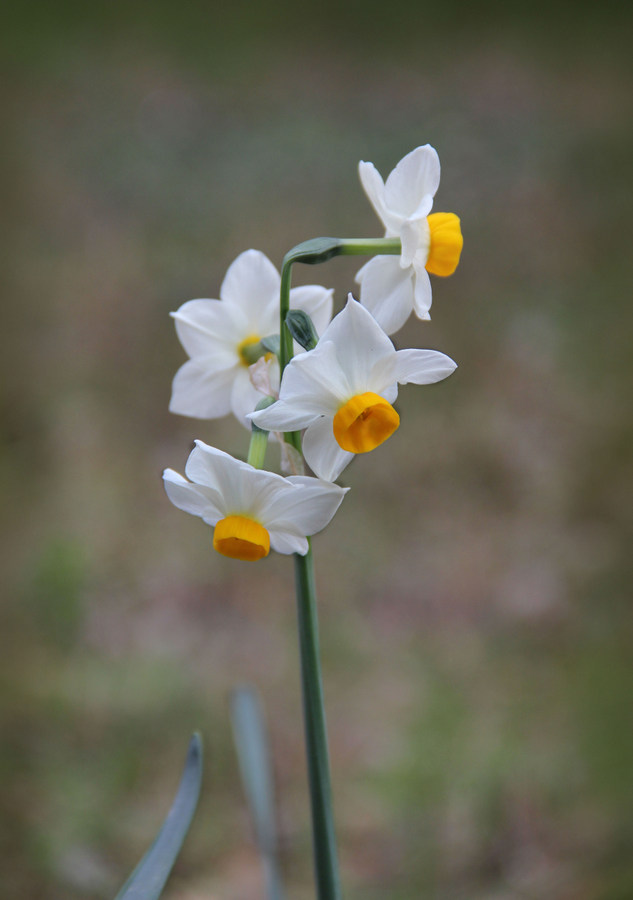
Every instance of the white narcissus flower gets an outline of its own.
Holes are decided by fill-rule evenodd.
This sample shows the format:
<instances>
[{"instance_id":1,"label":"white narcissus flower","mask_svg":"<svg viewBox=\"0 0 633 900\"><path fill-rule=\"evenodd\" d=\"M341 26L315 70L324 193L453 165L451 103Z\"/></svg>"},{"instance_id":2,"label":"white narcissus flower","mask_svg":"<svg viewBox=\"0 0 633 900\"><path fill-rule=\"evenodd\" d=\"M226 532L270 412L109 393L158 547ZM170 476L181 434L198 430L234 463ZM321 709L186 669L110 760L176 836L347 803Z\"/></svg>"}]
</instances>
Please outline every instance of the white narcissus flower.
<instances>
[{"instance_id":1,"label":"white narcissus flower","mask_svg":"<svg viewBox=\"0 0 633 900\"><path fill-rule=\"evenodd\" d=\"M200 441L196 441L196 445L187 462L185 470L188 480L169 468L163 474L166 491L173 504L186 512L199 516L208 524L214 527L213 547L224 556L253 562L267 555L271 548L280 553L305 555L309 548L307 537L323 529L335 514L347 489L309 477L299 476L284 478L268 471L258 469Z\"/></svg>"},{"instance_id":2,"label":"white narcissus flower","mask_svg":"<svg viewBox=\"0 0 633 900\"><path fill-rule=\"evenodd\" d=\"M372 163L361 161L358 166L362 185L377 214L385 226L385 237L400 237L402 247L401 256L376 256L361 268L355 277L361 288L360 300L370 311L388 334L392 334L404 324L413 310L420 319L428 320L432 297L429 273L444 276L452 274L458 265L463 242L459 218L453 213L430 213L440 178L440 165L437 153L429 144L417 148L400 160L385 182Z\"/></svg>"},{"instance_id":3,"label":"white narcissus flower","mask_svg":"<svg viewBox=\"0 0 633 900\"><path fill-rule=\"evenodd\" d=\"M244 252L229 266L219 292L220 299L195 299L186 303L173 313L178 337L190 358L178 371L173 381L170 411L197 418L207 419L220 417L232 412L242 424L248 426L245 416L254 409L263 396L250 381L247 348L269 335L279 333L279 309L280 275L268 258L259 251L252 249ZM323 331L331 319L333 291L317 285L294 287L290 293L290 307L301 309L310 315L318 332ZM277 359L270 353L269 380L278 385L279 373Z\"/></svg>"},{"instance_id":4,"label":"white narcissus flower","mask_svg":"<svg viewBox=\"0 0 633 900\"><path fill-rule=\"evenodd\" d=\"M333 319L314 349L294 357L284 371L278 401L264 410L252 414L248 417L263 429L286 431L306 429L303 441L303 452L308 463L317 476L333 482L356 454L370 451L385 441L399 427L399 417L392 405L397 396L399 383L430 384L444 379L454 371L456 364L448 357L436 351L419 349L396 350L391 341L369 311L350 296L344 309Z\"/></svg>"}]
</instances>

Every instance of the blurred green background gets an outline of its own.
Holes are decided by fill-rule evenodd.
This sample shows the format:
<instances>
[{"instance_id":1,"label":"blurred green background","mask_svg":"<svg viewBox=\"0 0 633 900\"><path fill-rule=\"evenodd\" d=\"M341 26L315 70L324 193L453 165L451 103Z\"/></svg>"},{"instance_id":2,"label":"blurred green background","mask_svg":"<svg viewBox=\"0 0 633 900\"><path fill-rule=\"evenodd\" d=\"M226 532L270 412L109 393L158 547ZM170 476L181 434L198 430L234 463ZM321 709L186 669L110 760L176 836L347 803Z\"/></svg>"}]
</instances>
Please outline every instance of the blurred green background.
<instances>
[{"instance_id":1,"label":"blurred green background","mask_svg":"<svg viewBox=\"0 0 633 900\"><path fill-rule=\"evenodd\" d=\"M112 898L149 843L171 801L191 731L203 731L207 763L202 803L166 896L174 900L262 898L262 888L231 742L227 698L233 684L254 682L265 702L274 751L285 876L292 898L313 897L291 561L277 556L251 567L212 554L210 529L168 504L159 476L166 465L181 470L195 437L243 456L247 434L233 421L198 422L168 414L171 378L185 358L167 314L192 297L215 297L227 265L246 247L261 249L278 265L289 246L316 235L379 236L380 226L357 181L356 162L371 159L385 175L408 150L428 141L438 149L444 170L435 208L459 213L466 239L462 263L451 280L434 279L433 323L411 322L396 343L439 348L459 361L456 375L434 388L403 388L398 402L403 425L386 446L346 469L342 480L353 487L331 527L315 539L326 695L343 878L348 899L625 900L633 896L632 551L633 486L631 224L633 218L632 17L626 4L321 3L313 5L167 2L90 5L64 1L11 6L0 34L6 149L0 173L5 189L0 476L3 490L1 712L1 895L22 900ZM296 279L335 287L339 309L359 262L340 259L316 270L296 270Z\"/></svg>"}]
</instances>

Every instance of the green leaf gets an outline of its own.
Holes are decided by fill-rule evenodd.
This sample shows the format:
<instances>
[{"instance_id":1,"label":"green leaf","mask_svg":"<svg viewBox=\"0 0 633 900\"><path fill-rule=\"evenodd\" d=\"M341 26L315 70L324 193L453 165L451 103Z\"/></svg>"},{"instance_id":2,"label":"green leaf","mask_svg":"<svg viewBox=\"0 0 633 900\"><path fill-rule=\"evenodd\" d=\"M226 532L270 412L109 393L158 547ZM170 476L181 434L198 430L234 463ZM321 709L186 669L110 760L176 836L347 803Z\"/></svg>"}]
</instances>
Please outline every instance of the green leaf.
<instances>
[{"instance_id":1,"label":"green leaf","mask_svg":"<svg viewBox=\"0 0 633 900\"><path fill-rule=\"evenodd\" d=\"M157 900L160 896L178 855L194 814L200 793L202 770L202 745L200 735L194 734L190 743L183 773L176 797L162 827L153 843L117 896L115 900Z\"/></svg>"},{"instance_id":2,"label":"green leaf","mask_svg":"<svg viewBox=\"0 0 633 900\"><path fill-rule=\"evenodd\" d=\"M267 884L267 895L270 900L283 900L284 895L277 858L277 836L272 773L269 758L268 745L261 706L255 691L249 687L236 688L231 697L231 712L234 735L242 779L253 822L256 843L262 860Z\"/></svg>"}]
</instances>

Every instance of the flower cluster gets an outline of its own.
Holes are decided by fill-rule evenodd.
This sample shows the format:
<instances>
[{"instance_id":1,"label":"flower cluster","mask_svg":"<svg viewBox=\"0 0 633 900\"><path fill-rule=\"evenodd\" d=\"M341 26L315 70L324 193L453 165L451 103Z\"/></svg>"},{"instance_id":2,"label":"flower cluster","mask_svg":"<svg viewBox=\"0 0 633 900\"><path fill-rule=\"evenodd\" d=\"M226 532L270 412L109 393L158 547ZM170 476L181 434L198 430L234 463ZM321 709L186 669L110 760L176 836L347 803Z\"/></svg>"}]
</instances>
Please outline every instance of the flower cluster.
<instances>
[{"instance_id":1,"label":"flower cluster","mask_svg":"<svg viewBox=\"0 0 633 900\"><path fill-rule=\"evenodd\" d=\"M393 405L400 384L431 384L449 376L456 364L441 352L422 349L396 350L389 336L402 326L411 313L428 320L431 301L429 273L448 276L456 269L463 244L458 217L451 213L430 213L440 174L438 155L428 144L404 156L385 182L371 163L358 164L361 182L385 228L385 241L376 240L377 254L359 270L360 303L350 294L342 311L332 319L332 290L316 285L293 288L289 294L290 307L303 313L315 340L293 348L296 354L281 373L277 351L280 339L280 293L283 289L281 275L263 253L252 249L243 253L230 265L219 291L219 299L193 299L173 313L178 336L189 357L174 377L170 411L207 420L232 413L241 423L254 429L247 463L198 441L186 464L186 479L169 468L163 475L168 498L180 509L198 516L214 528L213 546L222 555L249 561L261 559L272 549L284 554L308 552L308 537L327 526L348 490L333 483L356 455L367 453L382 445L398 428L401 420ZM263 453L252 450L266 432L290 434L290 444L300 449L315 477L299 475L284 477L262 469ZM381 245L390 246L381 256Z\"/></svg>"}]
</instances>

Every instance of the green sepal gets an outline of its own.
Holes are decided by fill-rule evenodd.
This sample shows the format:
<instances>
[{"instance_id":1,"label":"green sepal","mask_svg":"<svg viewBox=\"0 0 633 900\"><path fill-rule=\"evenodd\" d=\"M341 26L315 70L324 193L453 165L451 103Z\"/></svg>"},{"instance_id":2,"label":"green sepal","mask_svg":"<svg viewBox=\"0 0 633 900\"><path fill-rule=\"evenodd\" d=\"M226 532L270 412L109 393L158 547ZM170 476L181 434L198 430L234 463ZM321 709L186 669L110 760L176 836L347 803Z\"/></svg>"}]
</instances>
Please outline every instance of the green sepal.
<instances>
[{"instance_id":1,"label":"green sepal","mask_svg":"<svg viewBox=\"0 0 633 900\"><path fill-rule=\"evenodd\" d=\"M200 736L196 733L191 739L183 773L179 787L171 808L153 844L138 865L117 896L115 900L158 900L180 851L195 811L200 793L202 773L202 745Z\"/></svg>"},{"instance_id":2,"label":"green sepal","mask_svg":"<svg viewBox=\"0 0 633 900\"><path fill-rule=\"evenodd\" d=\"M283 266L297 262L302 262L308 264L317 264L325 262L337 255L341 252L341 239L328 237L320 237L305 241L291 249L285 256L283 262Z\"/></svg>"},{"instance_id":3,"label":"green sepal","mask_svg":"<svg viewBox=\"0 0 633 900\"><path fill-rule=\"evenodd\" d=\"M302 310L297 309L293 309L288 312L285 323L292 337L306 350L313 350L317 343L319 338L310 316Z\"/></svg>"},{"instance_id":4,"label":"green sepal","mask_svg":"<svg viewBox=\"0 0 633 900\"><path fill-rule=\"evenodd\" d=\"M276 398L271 396L267 396L259 401L255 408L254 412L257 412L267 408L276 402ZM251 421L251 425L252 435L260 433L268 434L268 430L260 427L255 422Z\"/></svg>"},{"instance_id":5,"label":"green sepal","mask_svg":"<svg viewBox=\"0 0 633 900\"><path fill-rule=\"evenodd\" d=\"M240 354L245 363L250 366L256 363L258 359L265 355L268 350L264 345L262 340L249 344L241 348Z\"/></svg>"},{"instance_id":6,"label":"green sepal","mask_svg":"<svg viewBox=\"0 0 633 900\"><path fill-rule=\"evenodd\" d=\"M277 357L279 354L280 342L280 338L279 334L273 334L262 338L260 342L266 351L274 353Z\"/></svg>"},{"instance_id":7,"label":"green sepal","mask_svg":"<svg viewBox=\"0 0 633 900\"><path fill-rule=\"evenodd\" d=\"M399 238L343 238L319 237L300 243L286 253L283 262L283 267L299 262L307 264L316 264L323 263L338 255L382 255L399 254L401 250L401 243Z\"/></svg>"}]
</instances>

